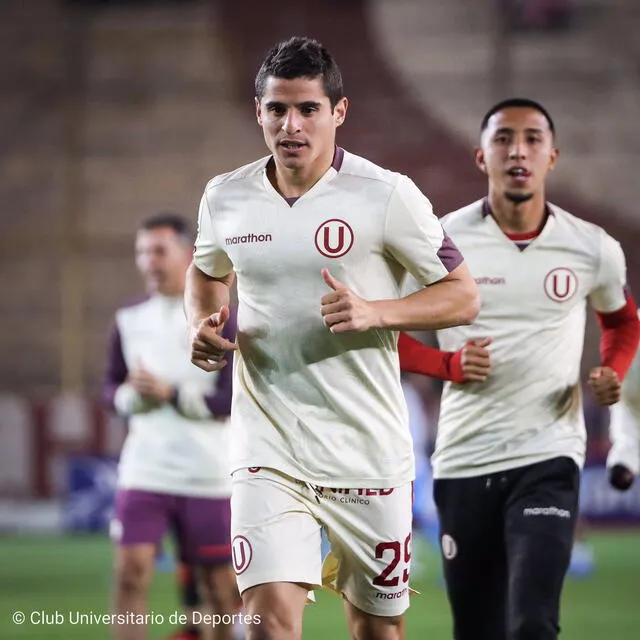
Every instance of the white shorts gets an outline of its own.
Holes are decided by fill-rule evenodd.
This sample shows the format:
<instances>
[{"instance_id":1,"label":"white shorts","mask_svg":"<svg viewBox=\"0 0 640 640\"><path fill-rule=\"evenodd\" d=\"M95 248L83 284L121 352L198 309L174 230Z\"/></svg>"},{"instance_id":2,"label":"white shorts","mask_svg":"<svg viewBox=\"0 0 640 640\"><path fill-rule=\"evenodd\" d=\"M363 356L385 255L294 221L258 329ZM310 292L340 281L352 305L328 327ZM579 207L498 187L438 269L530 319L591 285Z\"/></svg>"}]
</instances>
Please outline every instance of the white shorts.
<instances>
[{"instance_id":1,"label":"white shorts","mask_svg":"<svg viewBox=\"0 0 640 640\"><path fill-rule=\"evenodd\" d=\"M259 584L275 582L293 582L303 584L311 590L324 586L341 594L354 606L367 613L380 616L398 616L409 607L409 575L411 554L412 496L411 482L393 489L336 489L315 487L270 469L253 468L239 470L233 474L231 535L233 563L240 592ZM321 526L326 528L332 549L323 564L321 558Z\"/></svg>"}]
</instances>

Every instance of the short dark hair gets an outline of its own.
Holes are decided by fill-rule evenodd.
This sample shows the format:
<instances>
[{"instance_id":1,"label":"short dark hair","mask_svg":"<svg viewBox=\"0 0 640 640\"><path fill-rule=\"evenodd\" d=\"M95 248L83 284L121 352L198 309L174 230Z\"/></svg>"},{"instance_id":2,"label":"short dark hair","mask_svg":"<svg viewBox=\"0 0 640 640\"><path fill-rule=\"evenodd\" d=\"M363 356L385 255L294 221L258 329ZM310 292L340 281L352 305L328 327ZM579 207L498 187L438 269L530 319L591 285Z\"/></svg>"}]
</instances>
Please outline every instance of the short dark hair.
<instances>
[{"instance_id":1,"label":"short dark hair","mask_svg":"<svg viewBox=\"0 0 640 640\"><path fill-rule=\"evenodd\" d=\"M143 221L138 230L154 230L160 228L170 228L179 236L181 240L189 244L193 244L193 234L190 226L186 219L180 214L172 212L160 212L149 217Z\"/></svg>"},{"instance_id":2,"label":"short dark hair","mask_svg":"<svg viewBox=\"0 0 640 640\"><path fill-rule=\"evenodd\" d=\"M546 117L548 122L549 128L555 138L555 125L547 109L537 102L527 98L516 98L502 100L489 109L482 120L480 129L481 133L487 128L489 120L494 114L508 108L530 108L536 110Z\"/></svg>"},{"instance_id":3,"label":"short dark hair","mask_svg":"<svg viewBox=\"0 0 640 640\"><path fill-rule=\"evenodd\" d=\"M325 93L329 99L332 110L344 94L342 77L339 69L335 61L327 49L317 41L308 37L294 36L275 45L267 54L255 78L255 94L259 101L264 94L267 77L273 77L287 79L305 78L314 79L321 76Z\"/></svg>"}]
</instances>

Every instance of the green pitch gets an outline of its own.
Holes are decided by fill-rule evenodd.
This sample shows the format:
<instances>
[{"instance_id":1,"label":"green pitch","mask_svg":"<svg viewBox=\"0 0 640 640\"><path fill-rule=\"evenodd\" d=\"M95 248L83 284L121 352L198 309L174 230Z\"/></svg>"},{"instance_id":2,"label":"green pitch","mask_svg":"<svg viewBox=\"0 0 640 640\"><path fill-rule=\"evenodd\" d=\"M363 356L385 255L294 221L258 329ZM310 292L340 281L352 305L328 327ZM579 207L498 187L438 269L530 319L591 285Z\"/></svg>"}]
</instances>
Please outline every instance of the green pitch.
<instances>
[{"instance_id":1,"label":"green pitch","mask_svg":"<svg viewBox=\"0 0 640 640\"><path fill-rule=\"evenodd\" d=\"M73 625L68 622L70 612L106 614L110 587L111 553L109 542L103 537L11 537L0 538L0 639L5 640L68 640L77 639L108 640L108 630L103 624ZM563 640L590 640L640 638L640 531L591 533L590 540L595 547L597 566L595 574L584 582L568 579L563 602ZM445 595L438 582L435 554L422 544L414 548L414 557L418 559L418 575L413 585L423 594L413 598L408 617L408 639L451 640L450 621ZM347 639L339 598L320 592L317 604L306 608L304 640ZM177 607L172 573L159 573L150 597L150 609L167 620ZM161 638L173 627L167 622L151 626L150 638ZM16 611L24 613L27 621L19 625L11 620ZM35 624L29 620L33 616L35 621L46 619L47 623Z\"/></svg>"}]
</instances>

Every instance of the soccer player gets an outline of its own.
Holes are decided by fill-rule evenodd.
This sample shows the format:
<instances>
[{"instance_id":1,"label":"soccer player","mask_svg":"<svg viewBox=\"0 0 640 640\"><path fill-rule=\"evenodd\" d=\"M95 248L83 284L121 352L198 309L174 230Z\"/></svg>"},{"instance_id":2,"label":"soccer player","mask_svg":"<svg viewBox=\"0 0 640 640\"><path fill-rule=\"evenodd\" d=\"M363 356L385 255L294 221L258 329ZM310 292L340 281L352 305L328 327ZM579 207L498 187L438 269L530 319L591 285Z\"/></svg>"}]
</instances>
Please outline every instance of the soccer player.
<instances>
[{"instance_id":1,"label":"soccer player","mask_svg":"<svg viewBox=\"0 0 640 640\"><path fill-rule=\"evenodd\" d=\"M625 491L631 487L640 470L640 352L638 352L623 383L620 401L611 408L610 435L612 446L607 458L607 465L609 481L612 486L618 490Z\"/></svg>"},{"instance_id":2,"label":"soccer player","mask_svg":"<svg viewBox=\"0 0 640 640\"><path fill-rule=\"evenodd\" d=\"M174 214L159 214L146 221L138 230L135 241L136 264L150 295L139 303L122 308L116 313L114 330L111 337L104 394L106 400L119 414L128 418L129 430L120 459L112 534L116 544L115 613L144 613L158 545L169 530L175 534L181 561L197 569L208 613L231 614L237 610L239 598L231 562L230 527L229 417L231 401L231 377L228 369L209 376L191 365L187 326L183 309L185 273L191 259L193 238L184 219ZM145 624L116 625L114 636L117 640L146 638ZM218 639L232 638L232 625L218 625L215 629ZM232 340L235 333L234 319L230 315L223 334ZM197 625L192 625L191 636L197 638Z\"/></svg>"},{"instance_id":3,"label":"soccer player","mask_svg":"<svg viewBox=\"0 0 640 640\"><path fill-rule=\"evenodd\" d=\"M403 638L403 613L407 609L411 535L411 483L414 473L413 455L399 373L396 330L439 328L472 321L478 310L477 289L459 252L444 234L428 200L407 177L385 170L335 145L336 130L345 120L347 104L338 67L327 49L313 39L294 37L271 48L255 81L257 119L271 155L210 181L202 198L194 261L188 272L185 305L192 336L192 362L207 372L223 367L225 354L236 349L232 419L232 512L233 560L246 614L260 616L261 624L245 627L250 637L292 640L301 637L303 610L309 592L322 584L320 560L321 526L325 526L333 548L325 564L335 590L344 596L347 621L354 639ZM239 305L237 345L220 335L228 319L229 289L237 273ZM401 298L398 290L407 272L425 286L420 292Z\"/></svg>"},{"instance_id":4,"label":"soccer player","mask_svg":"<svg viewBox=\"0 0 640 640\"><path fill-rule=\"evenodd\" d=\"M441 348L454 351L471 339L490 339L491 371L484 383L445 384L433 462L435 481L434 494L441 525L441 548L456 640L552 640L559 634L559 597L569 561L578 506L579 479L585 453L585 439L579 379L587 303L596 311L601 328L601 365L589 372L589 385L600 405L618 401L621 383L637 349L640 327L634 303L627 292L625 259L619 244L599 227L579 219L545 199L545 179L558 160L553 121L544 106L527 99L510 99L493 106L483 119L475 163L488 177L488 197L445 216L442 226L463 253L480 290L481 312L473 325L437 331Z\"/></svg>"}]
</instances>

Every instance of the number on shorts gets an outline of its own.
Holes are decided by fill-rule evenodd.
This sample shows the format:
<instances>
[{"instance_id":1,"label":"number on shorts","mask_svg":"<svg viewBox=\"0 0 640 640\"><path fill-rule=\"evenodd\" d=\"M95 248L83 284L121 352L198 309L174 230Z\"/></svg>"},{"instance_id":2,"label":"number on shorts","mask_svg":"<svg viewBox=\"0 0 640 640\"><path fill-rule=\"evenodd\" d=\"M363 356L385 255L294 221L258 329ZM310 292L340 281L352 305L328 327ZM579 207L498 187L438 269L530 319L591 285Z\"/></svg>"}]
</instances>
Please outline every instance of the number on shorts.
<instances>
[{"instance_id":1,"label":"number on shorts","mask_svg":"<svg viewBox=\"0 0 640 640\"><path fill-rule=\"evenodd\" d=\"M402 573L402 582L407 583L409 579L409 571L408 566L411 559L411 533L405 538L403 546L399 541L385 542L379 543L376 547L376 559L381 559L387 550L393 551L393 557L391 561L379 575L374 578L373 584L377 586L390 587L394 587L398 586L400 580L399 576L389 577L394 571L400 562L404 550L404 562L406 566Z\"/></svg>"}]
</instances>

